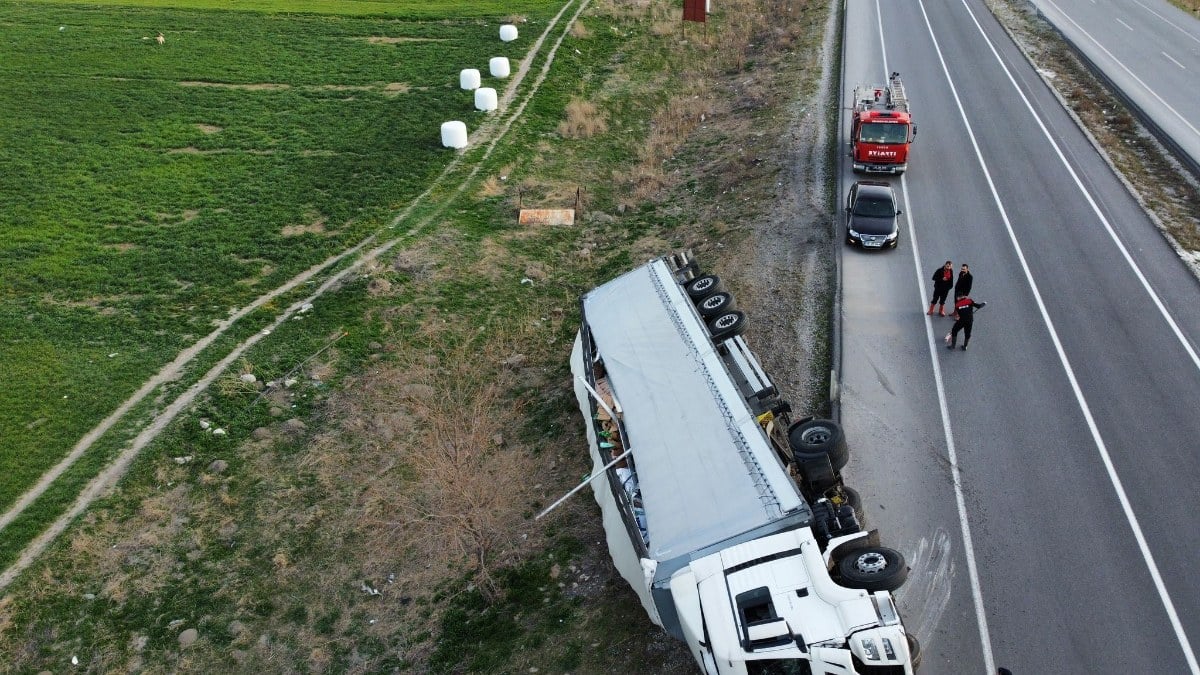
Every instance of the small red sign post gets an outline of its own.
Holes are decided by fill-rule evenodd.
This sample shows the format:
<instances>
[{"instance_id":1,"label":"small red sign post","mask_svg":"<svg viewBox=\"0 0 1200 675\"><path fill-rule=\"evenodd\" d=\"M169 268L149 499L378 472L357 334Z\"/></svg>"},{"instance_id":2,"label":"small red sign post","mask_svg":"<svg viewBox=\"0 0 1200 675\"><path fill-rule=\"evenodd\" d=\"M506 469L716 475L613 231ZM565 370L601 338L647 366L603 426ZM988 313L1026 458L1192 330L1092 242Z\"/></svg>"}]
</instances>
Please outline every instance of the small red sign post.
<instances>
[{"instance_id":1,"label":"small red sign post","mask_svg":"<svg viewBox=\"0 0 1200 675\"><path fill-rule=\"evenodd\" d=\"M706 8L707 0L683 0L684 4L683 11L683 20L704 23L706 22Z\"/></svg>"}]
</instances>

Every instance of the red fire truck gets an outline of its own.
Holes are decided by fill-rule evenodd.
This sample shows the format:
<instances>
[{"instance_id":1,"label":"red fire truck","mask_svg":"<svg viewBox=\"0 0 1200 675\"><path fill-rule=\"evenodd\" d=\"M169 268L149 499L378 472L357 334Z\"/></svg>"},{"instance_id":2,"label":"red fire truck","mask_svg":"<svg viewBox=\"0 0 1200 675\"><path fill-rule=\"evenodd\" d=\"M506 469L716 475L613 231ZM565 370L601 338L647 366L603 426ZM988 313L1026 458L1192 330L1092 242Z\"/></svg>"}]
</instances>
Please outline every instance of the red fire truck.
<instances>
[{"instance_id":1,"label":"red fire truck","mask_svg":"<svg viewBox=\"0 0 1200 675\"><path fill-rule=\"evenodd\" d=\"M907 167L908 150L916 134L916 128L913 124L903 84L898 71L889 76L887 85L857 86L854 93L855 99L851 129L852 169L856 172L901 174Z\"/></svg>"}]
</instances>

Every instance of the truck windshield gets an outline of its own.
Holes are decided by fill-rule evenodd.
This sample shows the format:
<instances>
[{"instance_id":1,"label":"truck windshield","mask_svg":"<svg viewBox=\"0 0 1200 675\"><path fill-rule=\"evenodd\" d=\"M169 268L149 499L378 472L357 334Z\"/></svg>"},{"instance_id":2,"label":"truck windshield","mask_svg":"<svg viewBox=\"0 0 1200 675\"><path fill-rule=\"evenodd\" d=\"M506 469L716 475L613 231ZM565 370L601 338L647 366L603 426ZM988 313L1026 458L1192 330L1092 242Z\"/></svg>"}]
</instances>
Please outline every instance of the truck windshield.
<instances>
[{"instance_id":1,"label":"truck windshield","mask_svg":"<svg viewBox=\"0 0 1200 675\"><path fill-rule=\"evenodd\" d=\"M796 659L768 659L766 660L754 660L746 662L747 671L748 675L813 675L808 660Z\"/></svg>"},{"instance_id":2,"label":"truck windshield","mask_svg":"<svg viewBox=\"0 0 1200 675\"><path fill-rule=\"evenodd\" d=\"M908 139L908 124L880 123L868 123L862 125L859 135L859 140L863 142L885 144L899 144L906 143Z\"/></svg>"}]
</instances>

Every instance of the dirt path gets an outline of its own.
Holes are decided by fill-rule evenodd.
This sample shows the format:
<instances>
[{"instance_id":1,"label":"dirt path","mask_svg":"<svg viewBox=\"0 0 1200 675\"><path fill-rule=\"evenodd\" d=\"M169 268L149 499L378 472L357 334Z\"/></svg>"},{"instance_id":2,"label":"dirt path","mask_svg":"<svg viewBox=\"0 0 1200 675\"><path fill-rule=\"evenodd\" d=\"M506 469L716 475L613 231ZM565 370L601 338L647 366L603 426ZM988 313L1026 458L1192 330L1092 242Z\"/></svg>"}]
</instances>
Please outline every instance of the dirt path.
<instances>
[{"instance_id":1,"label":"dirt path","mask_svg":"<svg viewBox=\"0 0 1200 675\"><path fill-rule=\"evenodd\" d=\"M361 253L379 240L378 235L372 235L356 245L317 264L230 315L212 332L185 350L147 381L112 413L80 439L67 456L49 471L8 510L0 516L0 531L13 522L100 438L161 385L178 379L187 365L240 320L270 302L292 291L345 260L359 255L350 265L328 278L310 295L286 308L269 327L239 344L201 378L154 417L114 461L86 485L70 508L27 545L17 560L0 574L0 589L6 588L26 569L67 526L119 480L140 452L232 364L248 350L290 318L306 304L314 302L364 265L386 253L400 242L399 236ZM568 31L591 0L568 0L551 20L520 63L502 98L505 115L481 126L474 134L474 142L487 141L487 147L475 166L462 180L440 208L409 230L415 233L439 216L449 202L461 194L540 88ZM433 191L466 160L461 152L431 184L388 224L390 229L405 221L416 207L425 202ZM513 110L508 107L547 39L561 22L561 29L532 85ZM574 3L576 10L564 24L562 18Z\"/></svg>"}]
</instances>

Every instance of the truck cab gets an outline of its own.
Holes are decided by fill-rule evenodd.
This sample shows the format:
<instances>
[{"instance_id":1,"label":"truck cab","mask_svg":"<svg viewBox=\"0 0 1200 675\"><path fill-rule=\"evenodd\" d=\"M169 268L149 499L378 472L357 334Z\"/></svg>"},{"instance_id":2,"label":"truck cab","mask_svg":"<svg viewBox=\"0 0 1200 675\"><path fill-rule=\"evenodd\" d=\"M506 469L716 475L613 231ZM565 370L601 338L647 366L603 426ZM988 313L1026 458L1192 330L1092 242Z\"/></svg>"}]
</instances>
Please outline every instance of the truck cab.
<instances>
[{"instance_id":1,"label":"truck cab","mask_svg":"<svg viewBox=\"0 0 1200 675\"><path fill-rule=\"evenodd\" d=\"M809 530L795 530L735 546L696 560L673 575L671 588L686 641L696 660L712 675L751 675L841 672L884 675L912 673L910 648L891 594L885 591L870 592L842 587L829 576L826 560Z\"/></svg>"}]
</instances>

